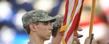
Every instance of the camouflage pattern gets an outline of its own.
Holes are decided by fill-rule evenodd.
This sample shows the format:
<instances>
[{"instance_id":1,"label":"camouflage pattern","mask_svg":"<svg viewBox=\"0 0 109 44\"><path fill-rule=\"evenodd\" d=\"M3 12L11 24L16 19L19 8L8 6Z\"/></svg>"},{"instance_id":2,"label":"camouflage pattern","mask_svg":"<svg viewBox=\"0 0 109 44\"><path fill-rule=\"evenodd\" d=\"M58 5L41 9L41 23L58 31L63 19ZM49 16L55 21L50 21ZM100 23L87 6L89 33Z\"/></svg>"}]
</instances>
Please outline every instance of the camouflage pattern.
<instances>
[{"instance_id":1,"label":"camouflage pattern","mask_svg":"<svg viewBox=\"0 0 109 44\"><path fill-rule=\"evenodd\" d=\"M22 19L23 25L27 25L33 22L42 21L48 21L56 19L56 17L52 17L47 14L49 13L42 10L33 10L28 12L22 17Z\"/></svg>"}]
</instances>

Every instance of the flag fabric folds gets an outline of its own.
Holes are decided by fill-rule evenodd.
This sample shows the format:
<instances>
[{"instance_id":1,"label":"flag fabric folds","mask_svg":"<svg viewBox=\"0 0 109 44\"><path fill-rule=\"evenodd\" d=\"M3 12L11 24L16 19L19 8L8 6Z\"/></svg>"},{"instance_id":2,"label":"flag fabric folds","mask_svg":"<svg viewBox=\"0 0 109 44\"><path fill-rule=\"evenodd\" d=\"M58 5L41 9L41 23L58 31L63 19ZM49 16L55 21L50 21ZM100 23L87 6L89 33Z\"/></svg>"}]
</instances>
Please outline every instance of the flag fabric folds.
<instances>
[{"instance_id":1,"label":"flag fabric folds","mask_svg":"<svg viewBox=\"0 0 109 44\"><path fill-rule=\"evenodd\" d=\"M60 31L63 32L64 32L63 38L62 39L61 44L72 44L73 40L73 36L77 34L74 33L74 30L77 30L79 23L82 9L83 5L83 1L85 0L66 0L65 13L64 17L63 26L62 26ZM64 28L63 29L63 27L64 27Z\"/></svg>"}]
</instances>

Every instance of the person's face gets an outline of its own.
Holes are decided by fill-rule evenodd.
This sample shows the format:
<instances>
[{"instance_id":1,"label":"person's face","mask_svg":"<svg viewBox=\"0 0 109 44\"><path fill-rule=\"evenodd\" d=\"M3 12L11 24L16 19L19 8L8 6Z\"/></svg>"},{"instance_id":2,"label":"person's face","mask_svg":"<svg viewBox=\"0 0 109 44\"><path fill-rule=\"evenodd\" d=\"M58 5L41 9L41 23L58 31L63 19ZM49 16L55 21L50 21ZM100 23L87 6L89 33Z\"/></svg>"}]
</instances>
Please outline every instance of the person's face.
<instances>
[{"instance_id":1,"label":"person's face","mask_svg":"<svg viewBox=\"0 0 109 44\"><path fill-rule=\"evenodd\" d=\"M38 26L37 24L38 31L36 32L39 36L40 37L46 40L48 40L50 37L52 29L53 29L52 24L51 22L39 22Z\"/></svg>"}]
</instances>

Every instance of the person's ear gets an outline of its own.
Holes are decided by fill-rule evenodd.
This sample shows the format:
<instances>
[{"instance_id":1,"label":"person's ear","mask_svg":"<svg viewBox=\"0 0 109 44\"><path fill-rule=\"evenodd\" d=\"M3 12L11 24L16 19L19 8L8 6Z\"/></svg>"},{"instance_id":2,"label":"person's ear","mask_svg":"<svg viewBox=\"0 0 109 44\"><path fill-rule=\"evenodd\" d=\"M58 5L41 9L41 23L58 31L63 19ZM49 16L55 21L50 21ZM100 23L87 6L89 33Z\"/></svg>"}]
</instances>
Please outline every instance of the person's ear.
<instances>
[{"instance_id":1,"label":"person's ear","mask_svg":"<svg viewBox=\"0 0 109 44\"><path fill-rule=\"evenodd\" d=\"M37 29L37 25L36 25L32 23L29 25L31 31L36 31Z\"/></svg>"}]
</instances>

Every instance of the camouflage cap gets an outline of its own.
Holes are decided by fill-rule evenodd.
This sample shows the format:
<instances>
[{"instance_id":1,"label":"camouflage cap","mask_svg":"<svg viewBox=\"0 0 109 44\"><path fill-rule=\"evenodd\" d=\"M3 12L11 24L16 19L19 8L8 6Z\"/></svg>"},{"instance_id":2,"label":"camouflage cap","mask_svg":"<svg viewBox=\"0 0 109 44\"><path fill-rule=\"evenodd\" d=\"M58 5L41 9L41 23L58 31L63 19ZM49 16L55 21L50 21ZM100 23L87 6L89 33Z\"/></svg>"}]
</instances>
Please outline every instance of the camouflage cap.
<instances>
[{"instance_id":1,"label":"camouflage cap","mask_svg":"<svg viewBox=\"0 0 109 44\"><path fill-rule=\"evenodd\" d=\"M30 11L25 14L22 18L23 25L27 25L33 22L42 21L46 21L55 20L56 18L57 17L52 17L47 14L49 13L42 10L32 10L34 11Z\"/></svg>"}]
</instances>

